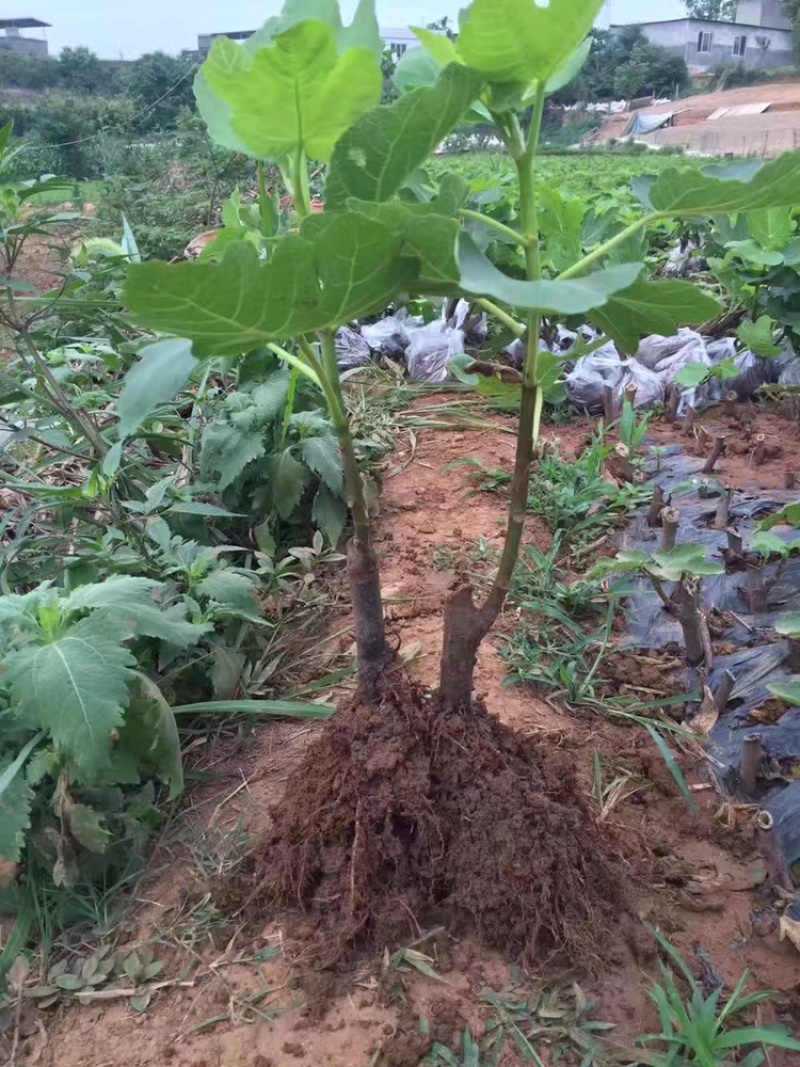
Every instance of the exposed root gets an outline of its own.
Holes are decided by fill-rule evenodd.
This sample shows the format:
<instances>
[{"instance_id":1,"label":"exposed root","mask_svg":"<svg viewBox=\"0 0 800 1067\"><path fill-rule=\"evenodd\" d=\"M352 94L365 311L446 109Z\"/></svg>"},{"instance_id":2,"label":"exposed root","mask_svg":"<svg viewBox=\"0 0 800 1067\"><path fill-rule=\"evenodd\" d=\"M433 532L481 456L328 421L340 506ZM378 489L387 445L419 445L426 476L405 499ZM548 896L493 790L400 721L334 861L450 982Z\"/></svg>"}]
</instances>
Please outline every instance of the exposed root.
<instances>
[{"instance_id":1,"label":"exposed root","mask_svg":"<svg viewBox=\"0 0 800 1067\"><path fill-rule=\"evenodd\" d=\"M585 966L597 963L612 940L627 902L615 832L597 821L596 813L577 782L571 757L539 740L514 734L477 702L469 711L451 715L396 673L385 678L374 702L359 695L339 710L289 780L284 801L276 808L274 832L255 857L255 902L302 915L299 937L311 946L320 965L345 960L361 949L380 950L418 936L417 919L442 921L442 907L450 924L468 924L488 945L509 952L530 964L554 953Z\"/></svg>"}]
</instances>

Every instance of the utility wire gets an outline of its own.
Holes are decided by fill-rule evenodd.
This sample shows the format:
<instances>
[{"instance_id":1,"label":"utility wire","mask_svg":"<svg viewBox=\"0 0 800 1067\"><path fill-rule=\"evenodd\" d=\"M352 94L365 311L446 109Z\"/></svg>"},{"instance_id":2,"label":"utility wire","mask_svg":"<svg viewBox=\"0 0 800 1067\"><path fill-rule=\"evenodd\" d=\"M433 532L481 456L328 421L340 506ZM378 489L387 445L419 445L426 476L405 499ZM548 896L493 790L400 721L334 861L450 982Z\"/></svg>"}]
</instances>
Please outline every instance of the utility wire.
<instances>
[{"instance_id":1,"label":"utility wire","mask_svg":"<svg viewBox=\"0 0 800 1067\"><path fill-rule=\"evenodd\" d=\"M118 125L105 128L85 137L70 141L44 145L31 142L27 142L22 146L22 150L37 151L73 146L91 141L105 134L125 128L130 123L119 123ZM138 121L150 112L172 93L200 68L201 63L197 62L172 86L161 96L133 118L132 122ZM120 96L112 99L133 99L129 94L121 94Z\"/></svg>"}]
</instances>

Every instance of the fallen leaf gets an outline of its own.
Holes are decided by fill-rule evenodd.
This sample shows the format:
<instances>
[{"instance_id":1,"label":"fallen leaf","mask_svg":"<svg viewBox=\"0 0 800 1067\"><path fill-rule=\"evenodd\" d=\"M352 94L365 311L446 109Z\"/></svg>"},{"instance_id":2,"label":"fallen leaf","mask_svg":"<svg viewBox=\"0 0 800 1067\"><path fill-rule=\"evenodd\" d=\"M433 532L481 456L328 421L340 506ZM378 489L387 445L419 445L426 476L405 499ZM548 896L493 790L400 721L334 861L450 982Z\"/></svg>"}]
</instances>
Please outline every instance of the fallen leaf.
<instances>
[{"instance_id":1,"label":"fallen leaf","mask_svg":"<svg viewBox=\"0 0 800 1067\"><path fill-rule=\"evenodd\" d=\"M780 920L780 940L782 941L786 939L790 940L797 950L800 952L800 921L790 918L786 916L782 916Z\"/></svg>"}]
</instances>

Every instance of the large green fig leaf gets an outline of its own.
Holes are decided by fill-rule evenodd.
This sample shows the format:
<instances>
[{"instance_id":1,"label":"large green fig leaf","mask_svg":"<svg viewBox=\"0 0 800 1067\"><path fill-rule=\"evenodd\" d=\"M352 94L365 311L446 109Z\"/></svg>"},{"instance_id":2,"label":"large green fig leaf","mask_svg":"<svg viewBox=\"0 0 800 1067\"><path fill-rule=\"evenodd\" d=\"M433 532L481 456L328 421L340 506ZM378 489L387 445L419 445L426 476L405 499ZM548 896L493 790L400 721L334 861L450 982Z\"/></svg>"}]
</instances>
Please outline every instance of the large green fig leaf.
<instances>
[{"instance_id":1,"label":"large green fig leaf","mask_svg":"<svg viewBox=\"0 0 800 1067\"><path fill-rule=\"evenodd\" d=\"M647 190L647 195L654 210L674 217L704 215L719 213L729 214L746 211L797 205L800 186L800 150L790 152L762 165L751 163L736 163L726 166L710 166L701 170L672 167L663 171Z\"/></svg>"},{"instance_id":2,"label":"large green fig leaf","mask_svg":"<svg viewBox=\"0 0 800 1067\"><path fill-rule=\"evenodd\" d=\"M282 240L269 262L261 264L249 243L231 247L221 264L190 263L171 265L153 262L130 268L124 298L139 323L158 330L191 339L196 356L239 354L270 340L279 340L325 327L332 327L382 308L415 273L415 260L401 254L404 242L402 234L358 211L315 215L305 219L299 235ZM365 205L390 208L395 205Z\"/></svg>"},{"instance_id":3,"label":"large green fig leaf","mask_svg":"<svg viewBox=\"0 0 800 1067\"><path fill-rule=\"evenodd\" d=\"M721 306L717 301L692 283L676 280L653 282L638 280L622 292L615 293L605 305L592 310L591 317L595 324L611 337L624 352L635 353L641 335L653 333L672 336L679 325L696 325L719 314Z\"/></svg>"},{"instance_id":4,"label":"large green fig leaf","mask_svg":"<svg viewBox=\"0 0 800 1067\"><path fill-rule=\"evenodd\" d=\"M5 659L6 679L17 715L25 723L49 731L56 748L65 753L84 775L87 782L111 765L112 731L121 727L128 702L128 681L137 661L121 643L130 636L130 629L104 611L98 611L64 630L56 640L43 645L27 645L8 654Z\"/></svg>"},{"instance_id":5,"label":"large green fig leaf","mask_svg":"<svg viewBox=\"0 0 800 1067\"><path fill-rule=\"evenodd\" d=\"M382 81L380 63L369 47L341 45L331 24L315 18L294 24L272 38L267 47L246 50L226 37L217 38L198 76L195 87L198 105L213 138L223 145L261 159L280 161L299 149L311 158L327 160L341 134L364 112L374 107L380 100Z\"/></svg>"},{"instance_id":6,"label":"large green fig leaf","mask_svg":"<svg viewBox=\"0 0 800 1067\"><path fill-rule=\"evenodd\" d=\"M581 314L605 304L613 294L631 286L643 269L643 264L637 263L612 266L577 279L561 281L554 280L524 281L509 277L501 272L477 247L470 237L464 233L459 241L459 256L461 275L460 287L464 292L480 296L490 297L515 307L568 314Z\"/></svg>"},{"instance_id":7,"label":"large green fig leaf","mask_svg":"<svg viewBox=\"0 0 800 1067\"><path fill-rule=\"evenodd\" d=\"M379 107L358 119L339 140L333 153L326 183L326 210L343 209L348 198L353 197L368 201L383 201L393 196L451 130L480 93L483 85L482 76L458 64L452 64L443 72L434 86L411 91L389 107Z\"/></svg>"},{"instance_id":8,"label":"large green fig leaf","mask_svg":"<svg viewBox=\"0 0 800 1067\"><path fill-rule=\"evenodd\" d=\"M534 81L547 81L565 66L590 31L602 6L603 0L551 0L547 6L537 4L532 0L475 0L462 14L458 50L463 61L495 82L520 83L527 86Z\"/></svg>"}]
</instances>

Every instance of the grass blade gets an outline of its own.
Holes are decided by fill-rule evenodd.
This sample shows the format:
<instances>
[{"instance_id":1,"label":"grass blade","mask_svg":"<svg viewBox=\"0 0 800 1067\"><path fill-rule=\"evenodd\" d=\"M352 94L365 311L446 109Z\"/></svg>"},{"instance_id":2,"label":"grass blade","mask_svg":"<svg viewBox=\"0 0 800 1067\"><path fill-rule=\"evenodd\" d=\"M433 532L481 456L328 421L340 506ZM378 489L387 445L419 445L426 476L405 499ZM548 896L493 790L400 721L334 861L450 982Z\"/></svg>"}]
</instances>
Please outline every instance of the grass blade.
<instances>
[{"instance_id":1,"label":"grass blade","mask_svg":"<svg viewBox=\"0 0 800 1067\"><path fill-rule=\"evenodd\" d=\"M697 814L697 806L689 790L684 776L664 738L651 723L644 723L646 728L659 749L669 770L687 802L689 807L693 814Z\"/></svg>"},{"instance_id":2,"label":"grass blade","mask_svg":"<svg viewBox=\"0 0 800 1067\"><path fill-rule=\"evenodd\" d=\"M335 710L332 705L314 704L306 704L294 701L242 700L232 700L228 701L210 701L172 707L173 715L246 715L255 716L266 715L321 719L329 718Z\"/></svg>"}]
</instances>

